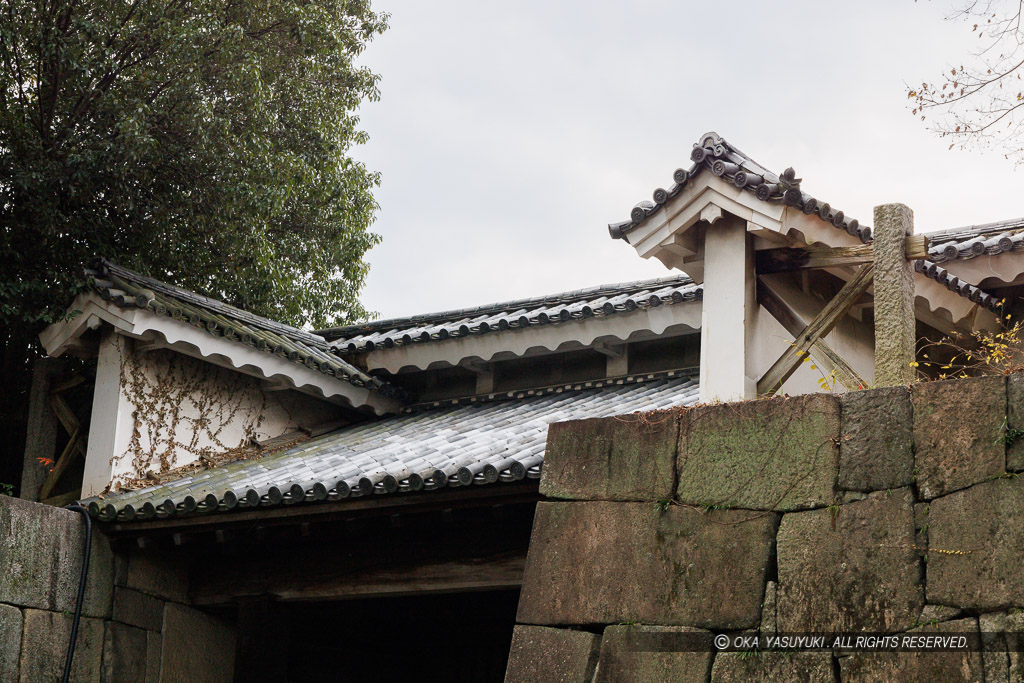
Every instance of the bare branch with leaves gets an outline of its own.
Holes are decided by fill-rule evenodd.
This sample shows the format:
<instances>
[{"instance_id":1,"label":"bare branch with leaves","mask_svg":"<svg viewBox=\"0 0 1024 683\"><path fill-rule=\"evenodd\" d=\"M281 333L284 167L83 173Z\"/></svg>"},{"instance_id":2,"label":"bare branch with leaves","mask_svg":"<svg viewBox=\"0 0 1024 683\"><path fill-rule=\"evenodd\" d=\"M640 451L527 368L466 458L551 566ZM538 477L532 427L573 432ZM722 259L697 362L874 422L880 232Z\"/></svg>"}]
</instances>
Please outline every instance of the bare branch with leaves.
<instances>
[{"instance_id":1,"label":"bare branch with leaves","mask_svg":"<svg viewBox=\"0 0 1024 683\"><path fill-rule=\"evenodd\" d=\"M920 87L907 87L907 96L912 102L912 113L928 123L929 128L943 137L951 138L949 149L956 147L998 151L1017 164L1024 163L1024 41L1024 0L967 0L947 18L965 23L979 40L980 47L970 53L965 63L951 66L936 80L922 82Z\"/></svg>"},{"instance_id":2,"label":"bare branch with leaves","mask_svg":"<svg viewBox=\"0 0 1024 683\"><path fill-rule=\"evenodd\" d=\"M921 360L914 365L929 379L963 378L977 376L1008 374L1024 370L1024 321L1012 322L1007 314L996 331L978 330L969 333L957 332L936 341L923 340L919 348L918 356Z\"/></svg>"}]
</instances>

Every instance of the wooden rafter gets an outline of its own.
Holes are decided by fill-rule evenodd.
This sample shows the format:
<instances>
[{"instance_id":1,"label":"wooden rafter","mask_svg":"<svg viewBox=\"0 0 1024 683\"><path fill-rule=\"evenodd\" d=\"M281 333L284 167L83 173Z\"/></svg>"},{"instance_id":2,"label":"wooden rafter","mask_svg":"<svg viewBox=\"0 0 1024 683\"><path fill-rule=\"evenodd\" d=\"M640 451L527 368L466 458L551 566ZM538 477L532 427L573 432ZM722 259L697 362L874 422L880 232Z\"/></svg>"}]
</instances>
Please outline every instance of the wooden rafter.
<instances>
[{"instance_id":1,"label":"wooden rafter","mask_svg":"<svg viewBox=\"0 0 1024 683\"><path fill-rule=\"evenodd\" d=\"M817 365L824 369L826 373L833 373L840 384L848 390L864 389L867 384L852 367L820 337L810 349L810 354ZM759 278L757 285L757 300L783 327L790 334L797 338L806 326L790 309L765 280Z\"/></svg>"},{"instance_id":2,"label":"wooden rafter","mask_svg":"<svg viewBox=\"0 0 1024 683\"><path fill-rule=\"evenodd\" d=\"M872 283L874 271L874 264L870 263L861 267L836 295L796 337L794 341L780 357L757 382L757 395L771 395L780 389L782 385L796 370L815 344L831 331Z\"/></svg>"},{"instance_id":3,"label":"wooden rafter","mask_svg":"<svg viewBox=\"0 0 1024 683\"><path fill-rule=\"evenodd\" d=\"M844 266L859 266L874 262L874 244L865 244L848 247L824 247L815 245L801 248L785 248L762 250L756 253L756 273L765 274ZM926 235L913 235L906 238L905 245L907 260L929 259L928 248L928 239Z\"/></svg>"}]
</instances>

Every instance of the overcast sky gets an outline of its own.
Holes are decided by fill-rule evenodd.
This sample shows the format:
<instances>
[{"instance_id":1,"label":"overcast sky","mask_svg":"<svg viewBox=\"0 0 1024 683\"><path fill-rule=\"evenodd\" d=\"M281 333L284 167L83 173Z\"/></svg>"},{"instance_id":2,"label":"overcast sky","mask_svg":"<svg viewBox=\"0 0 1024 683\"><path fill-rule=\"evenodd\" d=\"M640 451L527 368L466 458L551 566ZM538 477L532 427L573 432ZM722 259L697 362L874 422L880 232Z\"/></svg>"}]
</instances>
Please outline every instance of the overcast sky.
<instances>
[{"instance_id":1,"label":"overcast sky","mask_svg":"<svg viewBox=\"0 0 1024 683\"><path fill-rule=\"evenodd\" d=\"M999 155L952 151L909 113L904 85L935 77L948 63L960 63L975 41L963 25L942 20L956 0L763 1L497 2L474 0L377 0L374 8L392 13L391 29L370 46L362 60L381 75L382 100L363 106L362 123L372 140L354 154L384 176L376 195L382 208L374 228L384 242L369 253L371 271L362 297L366 307L388 318L670 274L660 262L641 260L630 246L609 238L605 224L627 218L632 205L671 183L672 170L688 164L691 146L703 132L714 130L775 173L793 165L807 191L869 225L875 204L900 201L914 209L918 232L1024 216L1023 175Z\"/></svg>"}]
</instances>

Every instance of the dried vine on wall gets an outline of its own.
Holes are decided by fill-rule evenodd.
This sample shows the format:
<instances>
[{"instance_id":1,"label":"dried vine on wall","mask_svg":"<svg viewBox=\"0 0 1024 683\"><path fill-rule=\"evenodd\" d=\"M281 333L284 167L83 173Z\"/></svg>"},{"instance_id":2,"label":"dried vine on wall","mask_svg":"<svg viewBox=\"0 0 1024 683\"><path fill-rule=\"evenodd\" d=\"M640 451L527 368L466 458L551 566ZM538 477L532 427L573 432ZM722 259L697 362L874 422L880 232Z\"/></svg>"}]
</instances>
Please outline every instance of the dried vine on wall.
<instances>
[{"instance_id":1,"label":"dried vine on wall","mask_svg":"<svg viewBox=\"0 0 1024 683\"><path fill-rule=\"evenodd\" d=\"M213 461L216 457L245 446L255 438L264 418L266 399L257 379L167 350L157 350L144 354L122 353L121 384L123 394L132 405L132 434L126 452L114 456L112 463L115 468L129 460L132 472L125 475L128 479L143 478L147 473L160 474L188 461ZM226 443L228 428L233 433L242 432L242 438L233 443Z\"/></svg>"}]
</instances>

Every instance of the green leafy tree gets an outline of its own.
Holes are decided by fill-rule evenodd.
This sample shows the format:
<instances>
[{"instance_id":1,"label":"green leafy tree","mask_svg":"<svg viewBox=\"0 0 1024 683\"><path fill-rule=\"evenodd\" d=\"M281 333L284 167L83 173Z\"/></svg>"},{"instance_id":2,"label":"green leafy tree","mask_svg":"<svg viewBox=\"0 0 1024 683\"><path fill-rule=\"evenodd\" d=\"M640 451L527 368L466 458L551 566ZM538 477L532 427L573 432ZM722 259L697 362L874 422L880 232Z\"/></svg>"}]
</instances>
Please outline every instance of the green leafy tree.
<instances>
[{"instance_id":1,"label":"green leafy tree","mask_svg":"<svg viewBox=\"0 0 1024 683\"><path fill-rule=\"evenodd\" d=\"M369 0L53 0L6 0L0 7L0 339L7 406L1 406L5 435L20 420L35 337L42 326L60 316L82 284L81 267L97 255L282 321L323 326L365 316L357 296L366 276L365 254L380 238L369 231L377 206L371 193L380 178L350 156L351 147L364 141L356 113L361 102L378 98L378 76L356 61L368 42L387 28L387 15L372 11ZM8 440L6 461L19 460L20 439Z\"/></svg>"}]
</instances>

